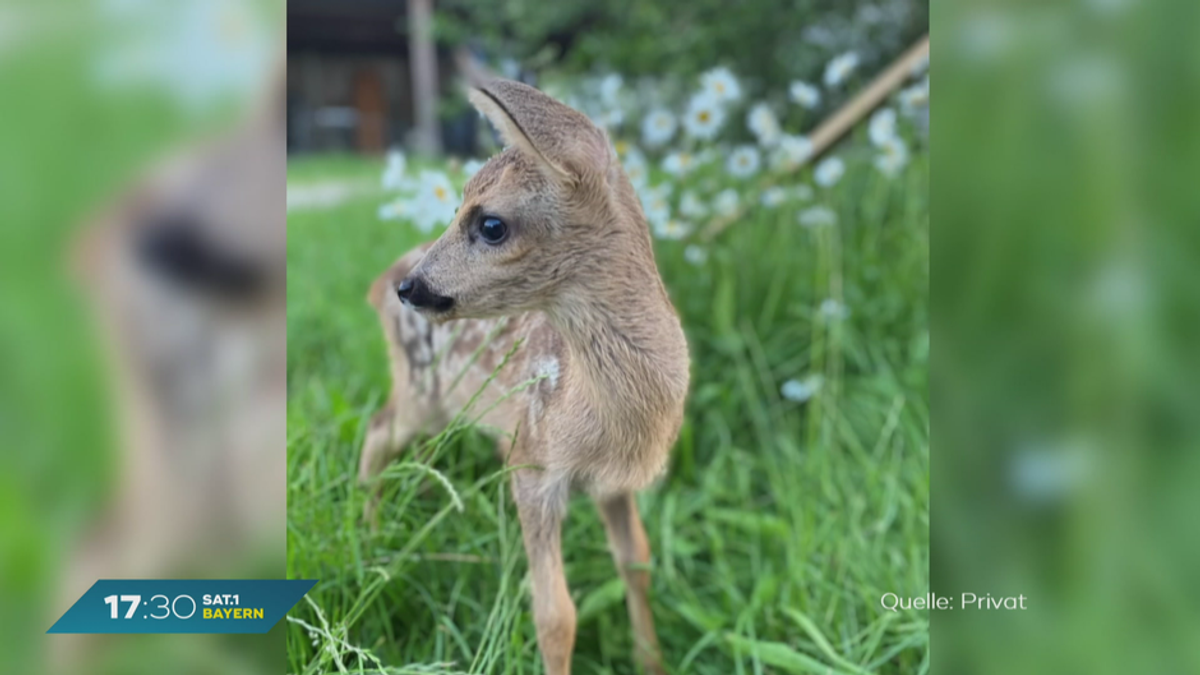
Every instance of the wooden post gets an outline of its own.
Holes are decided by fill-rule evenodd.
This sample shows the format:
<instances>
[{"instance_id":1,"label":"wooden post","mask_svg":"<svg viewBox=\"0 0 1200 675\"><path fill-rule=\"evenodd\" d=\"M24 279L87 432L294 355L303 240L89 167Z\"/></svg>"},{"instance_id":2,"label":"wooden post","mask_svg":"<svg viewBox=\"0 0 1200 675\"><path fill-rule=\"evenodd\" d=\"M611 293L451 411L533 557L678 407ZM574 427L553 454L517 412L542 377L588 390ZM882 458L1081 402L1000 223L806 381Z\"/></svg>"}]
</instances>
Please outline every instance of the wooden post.
<instances>
[{"instance_id":1,"label":"wooden post","mask_svg":"<svg viewBox=\"0 0 1200 675\"><path fill-rule=\"evenodd\" d=\"M416 122L413 149L419 154L427 156L438 156L442 153L440 124L438 118L438 105L439 97L437 56L432 34L432 0L408 0L408 35L412 75L415 118Z\"/></svg>"},{"instance_id":2,"label":"wooden post","mask_svg":"<svg viewBox=\"0 0 1200 675\"><path fill-rule=\"evenodd\" d=\"M914 66L923 58L928 57L930 49L929 37L925 36L918 43L911 47L863 90L834 114L823 122L810 136L813 146L812 158L818 157L836 141L879 105L909 77Z\"/></svg>"}]
</instances>

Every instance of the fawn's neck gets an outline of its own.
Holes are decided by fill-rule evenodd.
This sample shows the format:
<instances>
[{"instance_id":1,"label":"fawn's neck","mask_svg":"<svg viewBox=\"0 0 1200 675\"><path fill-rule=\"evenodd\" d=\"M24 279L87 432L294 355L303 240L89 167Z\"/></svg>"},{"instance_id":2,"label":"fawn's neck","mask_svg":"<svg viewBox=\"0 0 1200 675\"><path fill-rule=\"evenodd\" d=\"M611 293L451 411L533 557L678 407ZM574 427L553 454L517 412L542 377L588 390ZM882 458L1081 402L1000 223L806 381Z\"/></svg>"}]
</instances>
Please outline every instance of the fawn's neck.
<instances>
[{"instance_id":1,"label":"fawn's neck","mask_svg":"<svg viewBox=\"0 0 1200 675\"><path fill-rule=\"evenodd\" d=\"M639 416L676 408L686 394L688 371L687 346L680 325L650 254L647 260L623 260L597 279L580 278L547 313L566 341L572 364L589 399L603 410L614 412L631 424Z\"/></svg>"}]
</instances>

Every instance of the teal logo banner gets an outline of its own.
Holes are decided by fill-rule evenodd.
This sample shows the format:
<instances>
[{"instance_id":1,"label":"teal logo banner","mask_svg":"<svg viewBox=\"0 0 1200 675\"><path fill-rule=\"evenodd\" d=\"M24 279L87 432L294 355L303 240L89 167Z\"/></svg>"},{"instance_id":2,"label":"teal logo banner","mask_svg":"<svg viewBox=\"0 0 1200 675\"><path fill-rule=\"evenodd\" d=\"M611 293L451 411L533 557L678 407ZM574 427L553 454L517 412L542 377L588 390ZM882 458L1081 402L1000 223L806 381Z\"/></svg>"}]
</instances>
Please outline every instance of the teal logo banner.
<instances>
[{"instance_id":1,"label":"teal logo banner","mask_svg":"<svg viewBox=\"0 0 1200 675\"><path fill-rule=\"evenodd\" d=\"M47 633L85 633L89 634L148 633L267 633L315 584L316 580L99 580L49 629Z\"/></svg>"}]
</instances>

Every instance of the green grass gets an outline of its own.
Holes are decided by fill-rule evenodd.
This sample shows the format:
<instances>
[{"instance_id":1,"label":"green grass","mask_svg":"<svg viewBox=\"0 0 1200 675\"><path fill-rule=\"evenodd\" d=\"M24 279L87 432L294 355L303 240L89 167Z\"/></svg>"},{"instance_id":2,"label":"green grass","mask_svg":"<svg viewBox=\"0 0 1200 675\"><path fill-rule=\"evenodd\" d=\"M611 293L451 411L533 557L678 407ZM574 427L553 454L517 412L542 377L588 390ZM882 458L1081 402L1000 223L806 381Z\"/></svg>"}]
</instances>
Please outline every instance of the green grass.
<instances>
[{"instance_id":1,"label":"green grass","mask_svg":"<svg viewBox=\"0 0 1200 675\"><path fill-rule=\"evenodd\" d=\"M922 154L896 181L887 181L862 158L830 193L817 196L839 213L840 226L814 232L796 224L796 204L775 210L756 208L709 246L709 261L699 268L683 260L684 242L659 242L658 262L686 328L694 365L687 417L667 476L638 500L654 552L652 602L666 661L671 672L721 675L842 672L921 673L928 671L928 614L880 609L880 594L921 595L929 590L928 321L928 167ZM422 238L405 224L378 221L375 214L383 195L374 192L331 209L290 214L288 278L289 574L321 581L291 616L319 630L315 646L309 630L293 622L288 635L289 672L423 672L540 673L520 532L499 461L486 438L466 429L430 441L431 467L449 482L412 467L391 470L382 527L375 533L359 523L364 495L355 485L357 454L368 420L386 396L389 382L381 331L363 296L372 278ZM622 591L590 500L573 498L563 537L568 578L580 615L573 670L577 674L635 673ZM341 159L292 162L291 183L353 179L377 182L380 164ZM779 393L785 379L823 373L826 386L807 404L788 402ZM840 297L852 313L843 323L822 320L816 310L826 297Z\"/></svg>"}]
</instances>

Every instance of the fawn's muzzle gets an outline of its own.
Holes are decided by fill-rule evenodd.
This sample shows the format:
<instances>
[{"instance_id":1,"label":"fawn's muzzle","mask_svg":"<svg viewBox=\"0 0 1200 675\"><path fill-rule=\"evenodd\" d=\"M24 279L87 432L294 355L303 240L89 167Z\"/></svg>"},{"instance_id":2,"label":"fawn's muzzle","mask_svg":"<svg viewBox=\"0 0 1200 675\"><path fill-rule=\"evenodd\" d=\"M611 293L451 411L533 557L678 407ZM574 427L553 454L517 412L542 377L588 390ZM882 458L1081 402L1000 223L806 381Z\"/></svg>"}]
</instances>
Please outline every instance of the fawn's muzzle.
<instances>
[{"instance_id":1,"label":"fawn's muzzle","mask_svg":"<svg viewBox=\"0 0 1200 675\"><path fill-rule=\"evenodd\" d=\"M437 312L447 312L454 306L454 299L449 297L439 295L431 291L428 285L419 277L410 277L401 281L396 288L397 294L402 302L419 310L425 309Z\"/></svg>"}]
</instances>

